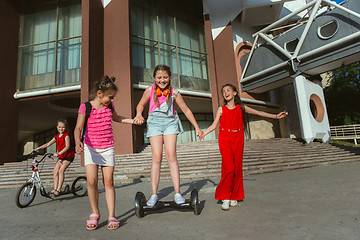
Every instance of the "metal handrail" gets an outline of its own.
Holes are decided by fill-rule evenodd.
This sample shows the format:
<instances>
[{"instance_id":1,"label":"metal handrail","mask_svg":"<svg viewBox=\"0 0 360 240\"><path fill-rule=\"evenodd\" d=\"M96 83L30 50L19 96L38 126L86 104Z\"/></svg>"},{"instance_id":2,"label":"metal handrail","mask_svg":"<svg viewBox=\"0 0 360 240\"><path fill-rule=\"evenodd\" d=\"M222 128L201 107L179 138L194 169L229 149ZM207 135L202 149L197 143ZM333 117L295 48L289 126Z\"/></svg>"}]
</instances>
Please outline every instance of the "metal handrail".
<instances>
[{"instance_id":1,"label":"metal handrail","mask_svg":"<svg viewBox=\"0 0 360 240\"><path fill-rule=\"evenodd\" d=\"M334 126L330 127L331 137L333 139L342 139L340 140L353 139L355 144L356 146L357 144L357 139L360 139L360 124L354 124L352 125L346 125Z\"/></svg>"}]
</instances>

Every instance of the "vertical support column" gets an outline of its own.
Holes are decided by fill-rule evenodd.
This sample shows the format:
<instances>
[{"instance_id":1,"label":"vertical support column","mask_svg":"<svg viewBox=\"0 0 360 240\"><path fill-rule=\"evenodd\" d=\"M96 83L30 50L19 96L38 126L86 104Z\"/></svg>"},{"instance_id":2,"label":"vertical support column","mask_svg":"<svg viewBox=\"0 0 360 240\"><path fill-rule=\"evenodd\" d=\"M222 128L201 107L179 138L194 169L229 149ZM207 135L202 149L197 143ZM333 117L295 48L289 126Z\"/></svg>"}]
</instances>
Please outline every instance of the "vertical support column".
<instances>
[{"instance_id":1,"label":"vertical support column","mask_svg":"<svg viewBox=\"0 0 360 240\"><path fill-rule=\"evenodd\" d=\"M216 70L216 79L218 87L218 94L222 94L219 92L224 84L229 83L237 87L239 86L237 78L236 66L235 62L234 53L233 38L232 27L230 22L219 35L213 41L214 47L214 51ZM221 95L218 98L221 106L223 99Z\"/></svg>"},{"instance_id":2,"label":"vertical support column","mask_svg":"<svg viewBox=\"0 0 360 240\"><path fill-rule=\"evenodd\" d=\"M204 17L204 26L206 42L207 53L208 61L209 75L210 83L212 98L212 104L214 119L219 105L219 98L217 81L216 72L215 60L214 49L212 34L210 18L210 14L205 14Z\"/></svg>"},{"instance_id":3,"label":"vertical support column","mask_svg":"<svg viewBox=\"0 0 360 240\"><path fill-rule=\"evenodd\" d=\"M1 102L6 104L6 114L3 114L0 120L0 135L2 136L0 142L0 151L1 155L0 162L0 166L6 162L11 162L16 161L17 152L18 130L18 110L19 112L18 102L14 99L13 95L16 91L17 74L18 48L19 31L20 19L19 14L15 8L8 3L8 1L0 1L0 30L3 34L0 40L0 67L1 77L0 100Z\"/></svg>"},{"instance_id":4,"label":"vertical support column","mask_svg":"<svg viewBox=\"0 0 360 240\"><path fill-rule=\"evenodd\" d=\"M226 26L224 30L213 40L211 28L210 18L208 14L204 14L204 18L205 32L207 49L209 66L209 73L211 89L213 110L214 118L217 111L218 107L223 104L223 98L220 92L223 85L227 83L231 83L235 86L239 86L237 79L237 75L234 54L233 39L232 28L230 23ZM216 136L219 130L216 129Z\"/></svg>"},{"instance_id":5,"label":"vertical support column","mask_svg":"<svg viewBox=\"0 0 360 240\"><path fill-rule=\"evenodd\" d=\"M131 74L131 51L130 18L130 0L123 0L121 1L111 1L104 9L104 73L117 78L115 82L119 89L114 101L115 108L118 114L127 118L133 118L133 86ZM113 125L115 145L115 154L132 153L135 151L134 136L134 126L127 124L114 123Z\"/></svg>"},{"instance_id":6,"label":"vertical support column","mask_svg":"<svg viewBox=\"0 0 360 240\"><path fill-rule=\"evenodd\" d=\"M81 103L89 100L90 92L92 87L97 80L101 79L104 73L104 65L103 30L104 32L103 25L104 27L103 20L103 8L101 0L82 0L82 37L81 60ZM81 164L83 167L84 161L83 156L82 154Z\"/></svg>"},{"instance_id":7,"label":"vertical support column","mask_svg":"<svg viewBox=\"0 0 360 240\"><path fill-rule=\"evenodd\" d=\"M85 102L89 100L89 94L94 83L102 77L104 73L104 52L103 48L104 44L103 40L104 24L103 25L104 19L103 8L101 0L82 0L82 38L81 61L81 102Z\"/></svg>"}]
</instances>

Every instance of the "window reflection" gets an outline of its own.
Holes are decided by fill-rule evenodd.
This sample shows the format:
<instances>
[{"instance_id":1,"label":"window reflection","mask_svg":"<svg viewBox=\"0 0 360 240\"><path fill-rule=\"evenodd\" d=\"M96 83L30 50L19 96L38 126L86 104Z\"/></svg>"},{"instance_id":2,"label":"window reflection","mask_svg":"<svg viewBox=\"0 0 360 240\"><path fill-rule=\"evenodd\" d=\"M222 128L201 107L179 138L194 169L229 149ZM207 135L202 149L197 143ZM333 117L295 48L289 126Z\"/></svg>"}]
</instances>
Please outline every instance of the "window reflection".
<instances>
[{"instance_id":1,"label":"window reflection","mask_svg":"<svg viewBox=\"0 0 360 240\"><path fill-rule=\"evenodd\" d=\"M71 4L63 6L49 6L53 9L48 9L38 12L30 11L29 13L25 12L21 17L19 55L18 72L18 91L23 91L49 87L80 83L81 49L81 6L79 1L72 1Z\"/></svg>"},{"instance_id":2,"label":"window reflection","mask_svg":"<svg viewBox=\"0 0 360 240\"><path fill-rule=\"evenodd\" d=\"M133 74L134 82L138 83L153 84L152 72L154 67L159 64L165 64L171 67L173 75L171 84L175 87L185 89L210 92L210 85L208 77L208 70L204 31L202 16L202 1L191 1L192 9L183 9L182 6L186 5L187 0L181 4L174 1L169 1L153 0L149 1L139 0L133 0L131 7L132 47Z\"/></svg>"}]
</instances>

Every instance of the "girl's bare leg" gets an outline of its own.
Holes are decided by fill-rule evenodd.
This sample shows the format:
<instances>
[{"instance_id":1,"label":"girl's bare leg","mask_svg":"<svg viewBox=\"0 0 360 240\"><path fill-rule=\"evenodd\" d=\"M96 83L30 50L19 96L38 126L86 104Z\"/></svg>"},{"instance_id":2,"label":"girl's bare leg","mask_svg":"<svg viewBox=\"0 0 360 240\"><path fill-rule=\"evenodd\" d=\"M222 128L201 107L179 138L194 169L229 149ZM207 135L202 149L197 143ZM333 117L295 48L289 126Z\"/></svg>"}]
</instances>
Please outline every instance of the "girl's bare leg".
<instances>
[{"instance_id":1,"label":"girl's bare leg","mask_svg":"<svg viewBox=\"0 0 360 240\"><path fill-rule=\"evenodd\" d=\"M106 200L108 208L109 213L109 217L107 218L114 217L115 217L115 199L116 197L114 187L113 179L114 167L112 166L104 166L100 169L102 169L103 179L105 190Z\"/></svg>"},{"instance_id":2,"label":"girl's bare leg","mask_svg":"<svg viewBox=\"0 0 360 240\"><path fill-rule=\"evenodd\" d=\"M158 186L159 185L160 173L162 159L163 145L163 137L164 136L161 135L157 136L150 137L150 140L152 152L152 158L151 173L151 177L152 195L157 194Z\"/></svg>"},{"instance_id":3,"label":"girl's bare leg","mask_svg":"<svg viewBox=\"0 0 360 240\"><path fill-rule=\"evenodd\" d=\"M177 160L176 149L177 135L175 134L172 134L168 135L164 135L164 140L165 152L168 163L173 184L175 193L180 193L180 176L178 164Z\"/></svg>"},{"instance_id":4,"label":"girl's bare leg","mask_svg":"<svg viewBox=\"0 0 360 240\"><path fill-rule=\"evenodd\" d=\"M60 193L65 177L64 171L65 173L65 171L71 163L70 161L64 160L62 161L61 161L59 170L58 171L59 175L58 173L58 181L55 189L59 191Z\"/></svg>"},{"instance_id":5,"label":"girl's bare leg","mask_svg":"<svg viewBox=\"0 0 360 240\"><path fill-rule=\"evenodd\" d=\"M99 214L98 203L99 198L98 183L98 165L94 164L87 164L85 167L86 171L88 190L88 195L90 203L92 209L92 213L96 213ZM91 227L89 228L95 227L95 226L91 224L87 226ZM98 219L94 219L90 218L90 220L96 220Z\"/></svg>"},{"instance_id":6,"label":"girl's bare leg","mask_svg":"<svg viewBox=\"0 0 360 240\"><path fill-rule=\"evenodd\" d=\"M59 170L61 166L61 165L60 161L57 161L55 166L53 170L53 180L54 190L57 190L59 179ZM54 191L51 191L51 193L54 193Z\"/></svg>"}]
</instances>

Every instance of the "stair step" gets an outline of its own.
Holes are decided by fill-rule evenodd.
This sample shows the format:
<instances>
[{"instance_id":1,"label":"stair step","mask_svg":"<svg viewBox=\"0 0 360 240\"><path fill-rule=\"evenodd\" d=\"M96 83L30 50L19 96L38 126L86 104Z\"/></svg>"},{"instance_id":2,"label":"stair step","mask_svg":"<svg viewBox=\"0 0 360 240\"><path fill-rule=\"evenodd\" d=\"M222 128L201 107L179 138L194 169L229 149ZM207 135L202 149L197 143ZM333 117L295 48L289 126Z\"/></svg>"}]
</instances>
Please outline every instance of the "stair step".
<instances>
[{"instance_id":1,"label":"stair step","mask_svg":"<svg viewBox=\"0 0 360 240\"><path fill-rule=\"evenodd\" d=\"M360 161L360 149L352 149L334 145L315 143L310 146L296 140L283 138L279 139L249 140L245 141L243 167L244 175L265 173L320 166L347 162ZM200 179L212 177L220 177L221 173L221 155L219 151L218 143L216 140L199 142L183 143L177 145L177 155L181 179ZM116 165L114 175L114 180L115 184L126 184L141 181L150 181L151 153L151 146L145 146L139 153L119 155L115 156ZM19 162L6 163L0 167L0 188L16 188L22 185L31 174L31 162L27 160ZM75 161L67 168L65 183L71 185L71 181L78 176L85 175L85 168L81 167L80 156L76 156ZM40 164L41 176L42 181L45 186L52 186L52 172L55 162L48 158L44 164ZM163 160L161 172L161 180L171 179L169 172L169 167L166 160L165 154L163 154Z\"/></svg>"}]
</instances>

